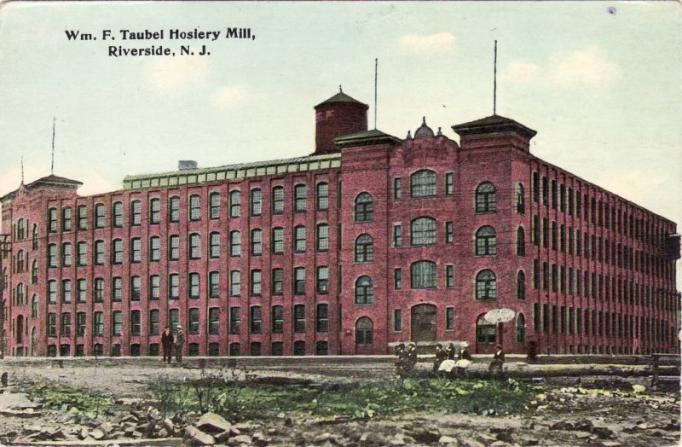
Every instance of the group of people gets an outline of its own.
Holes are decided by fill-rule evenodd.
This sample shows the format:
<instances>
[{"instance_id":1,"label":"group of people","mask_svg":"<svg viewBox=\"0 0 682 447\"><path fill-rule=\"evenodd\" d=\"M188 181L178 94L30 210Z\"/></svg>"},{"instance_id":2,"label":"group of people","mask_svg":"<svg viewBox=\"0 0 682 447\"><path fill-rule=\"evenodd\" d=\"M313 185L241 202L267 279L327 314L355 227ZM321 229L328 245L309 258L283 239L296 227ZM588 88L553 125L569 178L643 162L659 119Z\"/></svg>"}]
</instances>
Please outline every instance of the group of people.
<instances>
[{"instance_id":1,"label":"group of people","mask_svg":"<svg viewBox=\"0 0 682 447\"><path fill-rule=\"evenodd\" d=\"M443 361L448 360L466 360L471 361L472 359L467 343L463 343L457 351L455 345L451 342L444 348L442 344L439 343L436 345L435 358L433 366L433 372L438 372Z\"/></svg>"},{"instance_id":2,"label":"group of people","mask_svg":"<svg viewBox=\"0 0 682 447\"><path fill-rule=\"evenodd\" d=\"M175 353L176 360L178 363L182 362L182 356L185 340L184 334L181 328L178 329L177 334L174 335L169 326L166 326L162 334L161 339L164 361L170 364L172 360L173 353Z\"/></svg>"},{"instance_id":3,"label":"group of people","mask_svg":"<svg viewBox=\"0 0 682 447\"><path fill-rule=\"evenodd\" d=\"M454 343L450 343L445 346L439 343L436 345L435 356L433 367L434 374L456 377L467 377L467 369L473 360L468 344L464 342L457 348ZM401 377L405 377L411 373L414 369L418 359L417 354L417 348L415 342L411 342L407 344L401 343L395 346L395 353L398 358L395 364L397 374ZM505 361L505 353L502 345L497 344L492 360L488 368L489 373L494 376L500 376L503 372L503 365Z\"/></svg>"},{"instance_id":4,"label":"group of people","mask_svg":"<svg viewBox=\"0 0 682 447\"><path fill-rule=\"evenodd\" d=\"M416 345L413 341L407 344L407 347L404 343L400 343L395 347L394 351L398 358L395 365L397 374L401 377L405 377L413 371L418 359Z\"/></svg>"}]
</instances>

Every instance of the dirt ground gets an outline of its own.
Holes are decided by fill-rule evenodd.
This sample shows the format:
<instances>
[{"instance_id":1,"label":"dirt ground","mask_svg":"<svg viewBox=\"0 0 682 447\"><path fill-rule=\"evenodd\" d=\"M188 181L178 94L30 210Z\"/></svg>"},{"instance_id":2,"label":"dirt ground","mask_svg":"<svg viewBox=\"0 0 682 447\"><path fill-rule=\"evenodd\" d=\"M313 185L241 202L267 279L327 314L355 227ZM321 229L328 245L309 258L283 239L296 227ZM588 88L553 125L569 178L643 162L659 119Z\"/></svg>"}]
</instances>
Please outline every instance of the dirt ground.
<instances>
[{"instance_id":1,"label":"dirt ground","mask_svg":"<svg viewBox=\"0 0 682 447\"><path fill-rule=\"evenodd\" d=\"M243 436L237 443L234 438L227 444L328 446L343 445L431 445L472 446L556 445L613 447L622 446L655 446L678 445L680 438L680 390L664 391L638 390L634 393L631 384L648 384L645 378L611 381L602 376L577 379L555 379L537 385L536 396L521 413L508 417L475 416L459 414L415 413L368 421L281 414L274 420L252 421L241 425ZM122 407L135 404L144 398L150 384L163 380L172 382L199 378L202 370L175 366L68 367L63 368L13 365L0 365L0 370L10 372L10 387L0 394L0 443L19 445L26 433L36 433L39 427L61 429L65 438L86 445L98 428L94 426L80 426L69 417L68 411L31 409L25 398L31 384L54 383L94 391L103 391L113 396ZM353 374L353 367L307 372L274 368L248 371L251 376L341 383L387 378L393 375L392 367L377 367L368 378L366 374ZM169 431L167 441L155 445L180 445L183 433ZM145 437L131 431L129 439ZM26 415L32 411L41 412L39 416ZM23 414L12 415L15 407ZM100 417L99 423L108 423Z\"/></svg>"}]
</instances>

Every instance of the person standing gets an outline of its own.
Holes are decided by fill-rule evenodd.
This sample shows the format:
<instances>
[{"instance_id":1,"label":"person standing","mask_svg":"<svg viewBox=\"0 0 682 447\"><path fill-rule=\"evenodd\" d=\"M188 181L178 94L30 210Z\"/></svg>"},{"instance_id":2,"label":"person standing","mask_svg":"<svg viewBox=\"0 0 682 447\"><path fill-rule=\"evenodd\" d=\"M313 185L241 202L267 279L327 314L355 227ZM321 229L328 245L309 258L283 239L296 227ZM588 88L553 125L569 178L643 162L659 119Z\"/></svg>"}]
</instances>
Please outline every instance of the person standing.
<instances>
[{"instance_id":1,"label":"person standing","mask_svg":"<svg viewBox=\"0 0 682 447\"><path fill-rule=\"evenodd\" d=\"M505 354L502 345L498 344L495 351L493 359L489 366L489 372L495 376L501 375L503 370L503 364L505 360Z\"/></svg>"},{"instance_id":2,"label":"person standing","mask_svg":"<svg viewBox=\"0 0 682 447\"><path fill-rule=\"evenodd\" d=\"M161 341L163 352L163 361L166 362L171 363L172 355L174 344L174 337L170 329L167 325L163 332L161 337Z\"/></svg>"},{"instance_id":3,"label":"person standing","mask_svg":"<svg viewBox=\"0 0 682 447\"><path fill-rule=\"evenodd\" d=\"M182 356L184 345L185 339L183 331L180 327L175 338L175 347L176 359L177 363L181 363L182 361Z\"/></svg>"},{"instance_id":4,"label":"person standing","mask_svg":"<svg viewBox=\"0 0 682 447\"><path fill-rule=\"evenodd\" d=\"M433 373L437 373L440 366L442 362L448 358L448 356L442 345L439 342L436 346L435 351L435 358L433 366Z\"/></svg>"}]
</instances>

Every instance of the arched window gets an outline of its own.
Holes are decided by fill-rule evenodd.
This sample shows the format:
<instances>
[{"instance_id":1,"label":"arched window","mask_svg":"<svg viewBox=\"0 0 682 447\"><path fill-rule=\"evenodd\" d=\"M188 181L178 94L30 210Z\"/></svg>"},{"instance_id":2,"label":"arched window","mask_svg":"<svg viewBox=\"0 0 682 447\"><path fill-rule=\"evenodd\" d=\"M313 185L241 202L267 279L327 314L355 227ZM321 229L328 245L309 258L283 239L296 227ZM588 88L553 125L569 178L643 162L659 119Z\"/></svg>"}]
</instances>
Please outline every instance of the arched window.
<instances>
[{"instance_id":1,"label":"arched window","mask_svg":"<svg viewBox=\"0 0 682 447\"><path fill-rule=\"evenodd\" d=\"M525 233L523 228L518 226L517 233L516 248L517 256L525 256Z\"/></svg>"},{"instance_id":2,"label":"arched window","mask_svg":"<svg viewBox=\"0 0 682 447\"><path fill-rule=\"evenodd\" d=\"M479 229L476 233L476 255L482 256L487 255L496 255L496 233L494 228L490 226L484 226Z\"/></svg>"},{"instance_id":3,"label":"arched window","mask_svg":"<svg viewBox=\"0 0 682 447\"><path fill-rule=\"evenodd\" d=\"M411 245L432 245L436 243L436 220L429 217L421 217L411 221Z\"/></svg>"},{"instance_id":4,"label":"arched window","mask_svg":"<svg viewBox=\"0 0 682 447\"><path fill-rule=\"evenodd\" d=\"M19 250L17 253L16 257L15 270L18 274L24 271L24 254L23 250Z\"/></svg>"},{"instance_id":5,"label":"arched window","mask_svg":"<svg viewBox=\"0 0 682 447\"><path fill-rule=\"evenodd\" d=\"M525 341L525 319L524 315L520 313L517 317L516 322L516 339L517 343L524 343Z\"/></svg>"},{"instance_id":6,"label":"arched window","mask_svg":"<svg viewBox=\"0 0 682 447\"><path fill-rule=\"evenodd\" d=\"M369 193L363 192L356 197L355 202L355 222L362 222L369 221L373 220L373 201L372 197Z\"/></svg>"},{"instance_id":7,"label":"arched window","mask_svg":"<svg viewBox=\"0 0 682 447\"><path fill-rule=\"evenodd\" d=\"M485 314L483 314L478 317L476 325L477 343L496 343L496 335L497 329L495 324L488 322L485 318Z\"/></svg>"},{"instance_id":8,"label":"arched window","mask_svg":"<svg viewBox=\"0 0 682 447\"><path fill-rule=\"evenodd\" d=\"M373 344L373 325L372 320L366 317L362 317L357 320L355 330L355 337L356 345L369 345Z\"/></svg>"},{"instance_id":9,"label":"arched window","mask_svg":"<svg viewBox=\"0 0 682 447\"><path fill-rule=\"evenodd\" d=\"M524 214L525 212L525 207L524 188L522 183L518 183L516 186L516 208L517 214Z\"/></svg>"},{"instance_id":10,"label":"arched window","mask_svg":"<svg viewBox=\"0 0 682 447\"><path fill-rule=\"evenodd\" d=\"M361 276L356 280L355 289L355 304L369 304L373 303L373 286L371 278L368 276Z\"/></svg>"},{"instance_id":11,"label":"arched window","mask_svg":"<svg viewBox=\"0 0 682 447\"><path fill-rule=\"evenodd\" d=\"M39 306L38 299L37 295L34 294L32 297L31 304L31 317L32 319L36 319L38 318Z\"/></svg>"},{"instance_id":12,"label":"arched window","mask_svg":"<svg viewBox=\"0 0 682 447\"><path fill-rule=\"evenodd\" d=\"M477 213L494 212L496 211L496 192L495 188L493 184L489 182L484 182L479 185L476 190L475 197L475 209Z\"/></svg>"},{"instance_id":13,"label":"arched window","mask_svg":"<svg viewBox=\"0 0 682 447\"><path fill-rule=\"evenodd\" d=\"M497 299L496 284L496 278L494 273L490 270L482 270L477 274L476 279L476 299Z\"/></svg>"},{"instance_id":14,"label":"arched window","mask_svg":"<svg viewBox=\"0 0 682 447\"><path fill-rule=\"evenodd\" d=\"M436 263L431 261L419 261L411 264L411 289L429 289L436 288Z\"/></svg>"},{"instance_id":15,"label":"arched window","mask_svg":"<svg viewBox=\"0 0 682 447\"><path fill-rule=\"evenodd\" d=\"M373 259L373 241L372 237L367 234L362 234L356 239L355 246L355 262L371 262Z\"/></svg>"},{"instance_id":16,"label":"arched window","mask_svg":"<svg viewBox=\"0 0 682 447\"><path fill-rule=\"evenodd\" d=\"M526 288L525 283L525 274L522 270L517 273L517 298L521 300L525 299L525 292Z\"/></svg>"},{"instance_id":17,"label":"arched window","mask_svg":"<svg viewBox=\"0 0 682 447\"><path fill-rule=\"evenodd\" d=\"M37 260L32 261L31 274L31 283L35 285L38 281L38 265Z\"/></svg>"},{"instance_id":18,"label":"arched window","mask_svg":"<svg viewBox=\"0 0 682 447\"><path fill-rule=\"evenodd\" d=\"M21 240L25 238L25 222L23 218L19 218L17 222L16 233L16 238L17 240Z\"/></svg>"},{"instance_id":19,"label":"arched window","mask_svg":"<svg viewBox=\"0 0 682 447\"><path fill-rule=\"evenodd\" d=\"M410 181L411 197L430 197L436 195L436 172L429 170L420 170L411 175Z\"/></svg>"},{"instance_id":20,"label":"arched window","mask_svg":"<svg viewBox=\"0 0 682 447\"><path fill-rule=\"evenodd\" d=\"M32 229L32 233L31 238L32 236L32 249L34 250L38 249L38 233L37 224L33 224Z\"/></svg>"},{"instance_id":21,"label":"arched window","mask_svg":"<svg viewBox=\"0 0 682 447\"><path fill-rule=\"evenodd\" d=\"M15 297L16 303L18 306L23 305L24 301L24 287L23 283L21 283L16 286L16 293Z\"/></svg>"}]
</instances>

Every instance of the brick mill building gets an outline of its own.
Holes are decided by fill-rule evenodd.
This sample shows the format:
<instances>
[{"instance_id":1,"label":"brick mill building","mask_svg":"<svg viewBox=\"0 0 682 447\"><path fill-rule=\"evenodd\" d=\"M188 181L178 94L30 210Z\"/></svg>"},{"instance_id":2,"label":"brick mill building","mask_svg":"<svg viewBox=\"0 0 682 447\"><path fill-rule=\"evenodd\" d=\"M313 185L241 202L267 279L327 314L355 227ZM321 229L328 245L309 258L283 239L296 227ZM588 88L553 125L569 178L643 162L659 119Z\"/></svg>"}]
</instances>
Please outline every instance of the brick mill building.
<instances>
[{"instance_id":1,"label":"brick mill building","mask_svg":"<svg viewBox=\"0 0 682 447\"><path fill-rule=\"evenodd\" d=\"M430 129L425 122L404 140L367 127L367 106L342 92L316 106L316 147L313 154L296 158L199 169L192 163L181 164L179 171L125 177L121 191L79 197L80 182L52 175L22 185L2 198L2 231L7 234L9 251L1 258L5 305L4 329L7 355L65 356L78 355L158 355L161 332L166 325L185 328L188 355L274 355L387 354L394 342L413 340L426 345L442 341L467 341L474 352L490 352L498 342L509 352L526 352L528 342L535 339L543 353L626 353L676 350L679 303L675 280L675 264L680 252L675 223L534 156L528 146L536 132L513 120L497 115L453 126L460 143ZM483 315L496 307L514 310L512 321L492 325Z\"/></svg>"}]
</instances>

